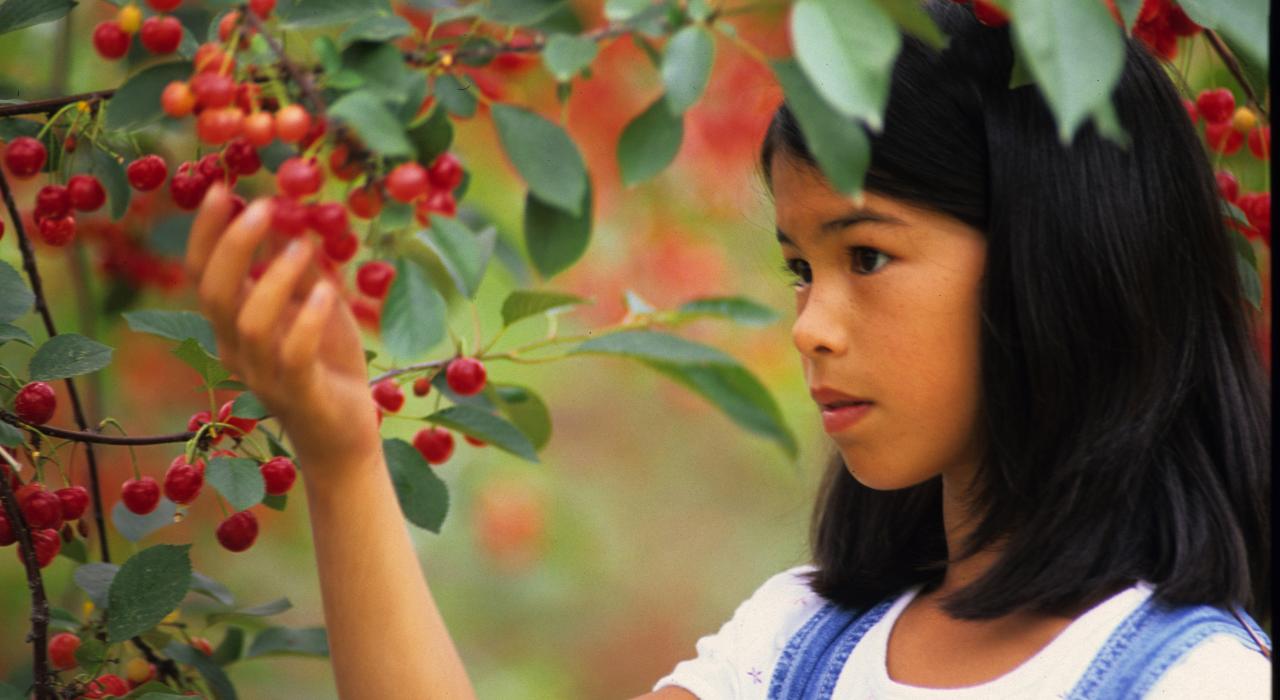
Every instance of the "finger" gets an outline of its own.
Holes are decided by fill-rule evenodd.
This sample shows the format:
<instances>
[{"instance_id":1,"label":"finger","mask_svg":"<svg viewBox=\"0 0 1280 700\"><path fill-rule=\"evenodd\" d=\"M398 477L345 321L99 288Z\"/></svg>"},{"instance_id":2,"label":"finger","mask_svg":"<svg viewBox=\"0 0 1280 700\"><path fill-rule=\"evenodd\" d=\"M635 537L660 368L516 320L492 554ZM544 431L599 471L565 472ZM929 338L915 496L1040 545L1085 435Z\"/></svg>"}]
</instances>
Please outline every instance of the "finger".
<instances>
[{"instance_id":1,"label":"finger","mask_svg":"<svg viewBox=\"0 0 1280 700\"><path fill-rule=\"evenodd\" d=\"M286 384L296 387L304 387L307 383L308 375L316 370L316 352L322 338L325 325L330 322L337 294L332 283L323 279L311 290L281 342L279 367L281 380Z\"/></svg>"},{"instance_id":2,"label":"finger","mask_svg":"<svg viewBox=\"0 0 1280 700\"><path fill-rule=\"evenodd\" d=\"M216 332L226 337L235 336L234 319L242 298L242 292L254 251L269 230L271 205L269 200L259 198L248 206L225 230L209 255L199 286L199 295L202 309L213 324Z\"/></svg>"},{"instance_id":3,"label":"finger","mask_svg":"<svg viewBox=\"0 0 1280 700\"><path fill-rule=\"evenodd\" d=\"M231 192L221 183L217 182L211 185L195 215L188 240L185 258L185 268L189 279L198 284L210 252L229 220L232 208Z\"/></svg>"},{"instance_id":4,"label":"finger","mask_svg":"<svg viewBox=\"0 0 1280 700\"><path fill-rule=\"evenodd\" d=\"M273 374L277 364L277 341L280 334L278 330L285 327L282 314L290 304L296 284L312 263L313 243L307 238L295 238L283 252L272 261L247 296L236 322L238 340L242 352L257 371L267 375Z\"/></svg>"}]
</instances>

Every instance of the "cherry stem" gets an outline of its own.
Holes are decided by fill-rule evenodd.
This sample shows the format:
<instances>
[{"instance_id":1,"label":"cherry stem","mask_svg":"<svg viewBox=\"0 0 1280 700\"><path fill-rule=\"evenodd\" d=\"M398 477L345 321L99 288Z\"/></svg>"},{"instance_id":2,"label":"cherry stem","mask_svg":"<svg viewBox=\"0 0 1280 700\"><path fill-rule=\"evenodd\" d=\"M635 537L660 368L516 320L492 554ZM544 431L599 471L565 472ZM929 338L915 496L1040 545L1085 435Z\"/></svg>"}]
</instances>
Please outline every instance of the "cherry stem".
<instances>
[{"instance_id":1,"label":"cherry stem","mask_svg":"<svg viewBox=\"0 0 1280 700\"><path fill-rule=\"evenodd\" d=\"M283 69L298 86L302 94L304 100L308 102L315 116L322 116L325 110L325 105L315 88L309 72L301 70L298 65L289 59L279 41L266 30L257 16L245 6L241 6L242 21L246 23L261 36L278 58Z\"/></svg>"}]
</instances>

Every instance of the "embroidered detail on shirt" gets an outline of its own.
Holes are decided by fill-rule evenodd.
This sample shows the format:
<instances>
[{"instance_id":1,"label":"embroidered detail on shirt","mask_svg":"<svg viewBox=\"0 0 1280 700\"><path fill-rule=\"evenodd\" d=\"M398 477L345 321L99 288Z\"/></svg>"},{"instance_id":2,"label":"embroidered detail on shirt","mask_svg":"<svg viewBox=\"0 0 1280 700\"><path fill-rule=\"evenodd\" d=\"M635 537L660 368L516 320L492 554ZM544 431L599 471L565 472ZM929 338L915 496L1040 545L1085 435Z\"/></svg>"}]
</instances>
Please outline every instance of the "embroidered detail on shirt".
<instances>
[{"instance_id":1,"label":"embroidered detail on shirt","mask_svg":"<svg viewBox=\"0 0 1280 700\"><path fill-rule=\"evenodd\" d=\"M761 677L762 671L757 667L753 667L751 671L747 674L753 679L754 684L762 684L763 682Z\"/></svg>"}]
</instances>

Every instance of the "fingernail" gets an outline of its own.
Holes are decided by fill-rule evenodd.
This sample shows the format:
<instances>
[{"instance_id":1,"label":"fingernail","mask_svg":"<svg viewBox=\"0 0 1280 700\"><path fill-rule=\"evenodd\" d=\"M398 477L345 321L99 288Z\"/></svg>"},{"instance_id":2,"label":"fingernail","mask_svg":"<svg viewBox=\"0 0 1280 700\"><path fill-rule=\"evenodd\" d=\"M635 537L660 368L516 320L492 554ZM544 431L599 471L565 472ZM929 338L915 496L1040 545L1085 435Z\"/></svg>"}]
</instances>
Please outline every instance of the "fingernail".
<instances>
[{"instance_id":1,"label":"fingernail","mask_svg":"<svg viewBox=\"0 0 1280 700\"><path fill-rule=\"evenodd\" d=\"M330 293L330 285L326 282L322 280L316 284L309 297L308 304L314 306L320 306L328 301Z\"/></svg>"},{"instance_id":2,"label":"fingernail","mask_svg":"<svg viewBox=\"0 0 1280 700\"><path fill-rule=\"evenodd\" d=\"M302 239L298 238L293 238L286 246L284 250L284 255L289 258L297 258L303 251Z\"/></svg>"}]
</instances>

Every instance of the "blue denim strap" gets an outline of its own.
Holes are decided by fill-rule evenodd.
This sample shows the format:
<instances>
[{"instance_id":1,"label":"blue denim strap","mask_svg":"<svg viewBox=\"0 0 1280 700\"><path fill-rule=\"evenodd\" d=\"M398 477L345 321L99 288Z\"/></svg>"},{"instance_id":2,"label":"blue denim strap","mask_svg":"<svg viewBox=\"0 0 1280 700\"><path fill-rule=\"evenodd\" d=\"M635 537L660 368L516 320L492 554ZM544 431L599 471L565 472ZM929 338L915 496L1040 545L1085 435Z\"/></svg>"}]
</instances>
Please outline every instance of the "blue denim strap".
<instances>
[{"instance_id":1,"label":"blue denim strap","mask_svg":"<svg viewBox=\"0 0 1280 700\"><path fill-rule=\"evenodd\" d=\"M1240 621L1225 610L1206 605L1171 606L1156 600L1153 595L1121 622L1106 641L1069 695L1066 700L1090 700L1101 698L1120 700L1138 699L1144 697L1166 671L1182 658L1197 644L1213 634L1225 633L1236 637L1250 647L1258 647L1253 637L1239 622L1245 621L1253 632L1268 648L1272 645L1266 634L1248 614L1240 610Z\"/></svg>"},{"instance_id":2,"label":"blue denim strap","mask_svg":"<svg viewBox=\"0 0 1280 700\"><path fill-rule=\"evenodd\" d=\"M885 601L865 611L852 610L828 603L816 612L789 640L775 666L767 696L769 700L828 700L831 696L840 673L854 647L870 628L883 617L897 597Z\"/></svg>"}]
</instances>

